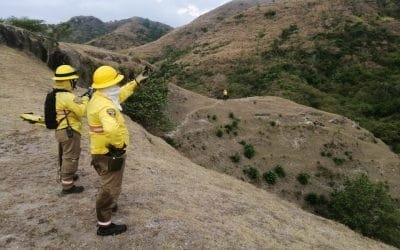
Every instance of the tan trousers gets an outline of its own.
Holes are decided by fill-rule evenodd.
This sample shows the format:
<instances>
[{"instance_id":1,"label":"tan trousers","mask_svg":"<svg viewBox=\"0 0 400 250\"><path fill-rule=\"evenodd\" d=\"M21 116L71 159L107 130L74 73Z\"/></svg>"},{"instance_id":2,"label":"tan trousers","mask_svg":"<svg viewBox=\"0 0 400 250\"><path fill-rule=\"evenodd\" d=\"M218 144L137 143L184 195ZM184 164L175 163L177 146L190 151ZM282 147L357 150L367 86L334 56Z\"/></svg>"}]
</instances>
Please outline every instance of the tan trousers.
<instances>
[{"instance_id":1,"label":"tan trousers","mask_svg":"<svg viewBox=\"0 0 400 250\"><path fill-rule=\"evenodd\" d=\"M62 160L60 176L61 176L62 188L67 189L71 188L74 184L73 180L73 176L78 169L79 161L81 150L80 144L81 138L80 134L74 131L72 138L68 138L67 133L65 129L57 130L55 132L56 141L57 140L62 151Z\"/></svg>"},{"instance_id":2,"label":"tan trousers","mask_svg":"<svg viewBox=\"0 0 400 250\"><path fill-rule=\"evenodd\" d=\"M124 161L121 169L117 171L108 171L108 161L109 157L105 155L98 155L92 154L92 164L96 171L100 177L100 182L101 186L99 187L96 202L96 208L97 218L99 223L107 223L111 222L112 209L117 203L118 198L121 192L121 188L123 176L125 165L125 161L126 155L124 155Z\"/></svg>"}]
</instances>

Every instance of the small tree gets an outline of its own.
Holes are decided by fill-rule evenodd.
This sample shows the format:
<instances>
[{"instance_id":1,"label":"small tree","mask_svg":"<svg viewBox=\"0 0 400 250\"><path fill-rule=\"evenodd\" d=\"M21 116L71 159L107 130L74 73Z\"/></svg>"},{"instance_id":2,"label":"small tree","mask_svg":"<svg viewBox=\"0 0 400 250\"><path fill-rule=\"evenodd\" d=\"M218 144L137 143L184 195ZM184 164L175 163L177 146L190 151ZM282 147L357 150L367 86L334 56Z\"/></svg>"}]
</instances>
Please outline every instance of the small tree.
<instances>
[{"instance_id":1,"label":"small tree","mask_svg":"<svg viewBox=\"0 0 400 250\"><path fill-rule=\"evenodd\" d=\"M217 129L216 134L216 136L221 138L223 135L223 131L221 129Z\"/></svg>"},{"instance_id":2,"label":"small tree","mask_svg":"<svg viewBox=\"0 0 400 250\"><path fill-rule=\"evenodd\" d=\"M43 20L31 19L30 19L26 17L18 18L13 16L8 18L4 21L4 22L10 25L18 27L34 32L43 32L47 29L47 25L46 24L45 25Z\"/></svg>"},{"instance_id":3,"label":"small tree","mask_svg":"<svg viewBox=\"0 0 400 250\"><path fill-rule=\"evenodd\" d=\"M263 178L268 184L273 185L276 183L278 177L276 173L272 171L268 171L263 174Z\"/></svg>"},{"instance_id":4,"label":"small tree","mask_svg":"<svg viewBox=\"0 0 400 250\"><path fill-rule=\"evenodd\" d=\"M367 236L379 239L400 248L400 211L390 196L387 187L382 183L372 183L366 175L362 175L354 180L347 180L341 189L338 189L333 192L331 201L329 205L329 213L332 218Z\"/></svg>"},{"instance_id":5,"label":"small tree","mask_svg":"<svg viewBox=\"0 0 400 250\"><path fill-rule=\"evenodd\" d=\"M255 154L255 150L252 144L248 144L244 145L244 154L246 158L251 159Z\"/></svg>"},{"instance_id":6,"label":"small tree","mask_svg":"<svg viewBox=\"0 0 400 250\"><path fill-rule=\"evenodd\" d=\"M251 180L255 181L259 180L260 176L259 170L258 169L253 167L249 167L248 169L244 169L243 171Z\"/></svg>"},{"instance_id":7,"label":"small tree","mask_svg":"<svg viewBox=\"0 0 400 250\"><path fill-rule=\"evenodd\" d=\"M166 112L168 89L167 85L162 78L157 78L156 76L152 76L146 83L135 91L134 95L129 98L124 104L124 111L134 120L138 122L142 125L148 129L158 130L165 131L171 128L171 123L167 116Z\"/></svg>"},{"instance_id":8,"label":"small tree","mask_svg":"<svg viewBox=\"0 0 400 250\"><path fill-rule=\"evenodd\" d=\"M230 158L232 162L236 163L240 162L241 157L240 156L237 152L235 155L231 156L230 157Z\"/></svg>"},{"instance_id":9,"label":"small tree","mask_svg":"<svg viewBox=\"0 0 400 250\"><path fill-rule=\"evenodd\" d=\"M297 178L296 178L300 184L305 185L309 184L308 183L308 181L310 177L308 174L304 173L299 173L301 174L298 174Z\"/></svg>"},{"instance_id":10,"label":"small tree","mask_svg":"<svg viewBox=\"0 0 400 250\"><path fill-rule=\"evenodd\" d=\"M274 171L278 177L282 178L286 177L286 173L284 169L281 165L277 165L276 167L275 165Z\"/></svg>"}]
</instances>

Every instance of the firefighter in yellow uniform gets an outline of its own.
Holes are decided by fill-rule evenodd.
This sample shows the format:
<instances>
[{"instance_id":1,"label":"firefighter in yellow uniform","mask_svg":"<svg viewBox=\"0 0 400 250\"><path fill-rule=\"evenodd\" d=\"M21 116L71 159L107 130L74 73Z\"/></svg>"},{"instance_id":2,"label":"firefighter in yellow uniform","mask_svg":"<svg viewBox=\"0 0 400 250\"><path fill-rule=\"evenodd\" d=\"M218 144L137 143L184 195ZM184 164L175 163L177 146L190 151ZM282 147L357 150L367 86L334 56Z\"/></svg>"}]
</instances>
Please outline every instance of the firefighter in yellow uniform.
<instances>
[{"instance_id":1,"label":"firefighter in yellow uniform","mask_svg":"<svg viewBox=\"0 0 400 250\"><path fill-rule=\"evenodd\" d=\"M101 66L93 73L93 83L92 87L96 90L87 107L87 115L90 132L90 143L92 158L92 164L99 176L100 176L101 186L98 191L96 203L97 223L98 227L97 234L102 236L119 234L127 231L127 226L123 224L118 225L111 222L112 212L117 211L117 200L121 190L122 181L126 158L125 151L129 143L129 134L121 111L122 109L121 104L132 95L135 89L141 81L148 77L141 74L134 80L121 87L118 84L123 80L124 76L120 74L113 68L109 66Z\"/></svg>"},{"instance_id":2,"label":"firefighter in yellow uniform","mask_svg":"<svg viewBox=\"0 0 400 250\"><path fill-rule=\"evenodd\" d=\"M224 89L223 92L223 99L226 100L229 98L228 94L228 90L226 89Z\"/></svg>"},{"instance_id":3,"label":"firefighter in yellow uniform","mask_svg":"<svg viewBox=\"0 0 400 250\"><path fill-rule=\"evenodd\" d=\"M56 70L53 80L55 81L54 88L56 95L56 110L57 114L56 118L58 123L55 133L55 137L59 144L59 149L60 173L62 188L62 194L80 193L85 189L81 186L75 186L74 183L78 178L76 171L78 170L79 160L81 149L80 144L82 128L81 119L85 114L86 108L89 98L88 96L81 97L77 97L72 93L76 86L77 80L79 77L75 69L69 65L61 65Z\"/></svg>"}]
</instances>

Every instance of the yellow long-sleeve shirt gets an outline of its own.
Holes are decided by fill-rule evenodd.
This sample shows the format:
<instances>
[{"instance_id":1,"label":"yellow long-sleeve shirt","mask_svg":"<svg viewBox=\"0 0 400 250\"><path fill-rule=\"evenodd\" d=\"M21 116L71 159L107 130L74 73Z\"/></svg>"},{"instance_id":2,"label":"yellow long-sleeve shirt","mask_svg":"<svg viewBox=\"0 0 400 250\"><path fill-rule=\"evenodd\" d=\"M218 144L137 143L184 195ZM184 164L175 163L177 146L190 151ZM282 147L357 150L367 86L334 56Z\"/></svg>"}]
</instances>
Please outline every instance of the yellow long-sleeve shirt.
<instances>
[{"instance_id":1,"label":"yellow long-sleeve shirt","mask_svg":"<svg viewBox=\"0 0 400 250\"><path fill-rule=\"evenodd\" d=\"M56 92L56 102L57 120L59 123L57 130L63 129L67 127L69 123L73 130L81 134L82 130L82 126L81 119L85 114L88 101L88 97L84 97L80 98L75 96L72 92ZM64 118L66 112L68 120Z\"/></svg>"},{"instance_id":2,"label":"yellow long-sleeve shirt","mask_svg":"<svg viewBox=\"0 0 400 250\"><path fill-rule=\"evenodd\" d=\"M129 146L129 134L122 114L110 98L98 91L93 94L92 98L89 102L87 108L87 117L90 130L89 134L90 138L91 154L105 154L109 152L108 146L112 145L116 148L122 148L124 145ZM119 98L120 103L122 103L132 95L137 84L134 80L121 87Z\"/></svg>"}]
</instances>

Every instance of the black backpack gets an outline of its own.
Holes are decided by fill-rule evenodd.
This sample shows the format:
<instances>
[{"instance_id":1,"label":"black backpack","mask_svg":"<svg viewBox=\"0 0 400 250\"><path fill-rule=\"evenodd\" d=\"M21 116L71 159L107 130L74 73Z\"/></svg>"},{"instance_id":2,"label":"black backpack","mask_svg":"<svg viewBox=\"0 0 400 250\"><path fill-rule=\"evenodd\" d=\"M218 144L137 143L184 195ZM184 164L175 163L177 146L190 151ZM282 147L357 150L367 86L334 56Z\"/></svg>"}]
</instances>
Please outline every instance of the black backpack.
<instances>
[{"instance_id":1,"label":"black backpack","mask_svg":"<svg viewBox=\"0 0 400 250\"><path fill-rule=\"evenodd\" d=\"M57 129L58 125L58 123L56 119L57 112L56 111L56 93L59 92L68 92L67 90L59 89L54 89L46 95L44 111L45 111L45 122L46 128L51 129Z\"/></svg>"}]
</instances>

